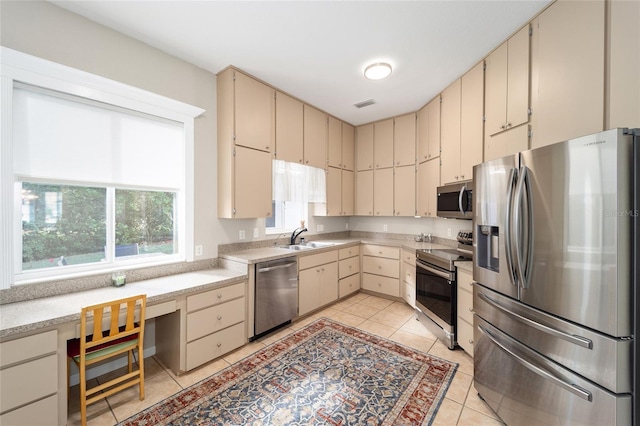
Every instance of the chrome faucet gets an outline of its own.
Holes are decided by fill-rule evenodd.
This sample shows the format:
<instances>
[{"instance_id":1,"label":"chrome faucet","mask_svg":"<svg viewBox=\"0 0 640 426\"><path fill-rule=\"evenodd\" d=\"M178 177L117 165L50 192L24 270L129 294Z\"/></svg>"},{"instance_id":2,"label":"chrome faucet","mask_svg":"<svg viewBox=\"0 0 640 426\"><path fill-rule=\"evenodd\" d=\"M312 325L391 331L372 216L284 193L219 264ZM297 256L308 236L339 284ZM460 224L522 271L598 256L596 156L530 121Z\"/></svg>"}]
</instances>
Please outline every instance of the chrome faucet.
<instances>
[{"instance_id":1,"label":"chrome faucet","mask_svg":"<svg viewBox=\"0 0 640 426\"><path fill-rule=\"evenodd\" d=\"M304 232L307 231L307 228L305 227L301 228L298 228L293 231L291 235L290 241L290 245L294 245L296 244L296 240L299 235Z\"/></svg>"}]
</instances>

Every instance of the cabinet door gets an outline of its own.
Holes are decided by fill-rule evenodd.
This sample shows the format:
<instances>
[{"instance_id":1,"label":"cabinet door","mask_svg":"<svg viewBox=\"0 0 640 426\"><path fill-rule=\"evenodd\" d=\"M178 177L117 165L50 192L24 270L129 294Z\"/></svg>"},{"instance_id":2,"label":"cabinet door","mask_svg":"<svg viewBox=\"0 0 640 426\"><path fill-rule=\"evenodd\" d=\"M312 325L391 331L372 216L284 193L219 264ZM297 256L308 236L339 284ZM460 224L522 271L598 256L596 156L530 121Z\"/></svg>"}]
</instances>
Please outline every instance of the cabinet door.
<instances>
[{"instance_id":1,"label":"cabinet door","mask_svg":"<svg viewBox=\"0 0 640 426\"><path fill-rule=\"evenodd\" d=\"M326 177L326 216L338 216L342 214L342 205L341 207L342 199L342 170L334 167L328 167Z\"/></svg>"},{"instance_id":2,"label":"cabinet door","mask_svg":"<svg viewBox=\"0 0 640 426\"><path fill-rule=\"evenodd\" d=\"M473 68L461 78L461 142L460 175L461 180L468 180L473 178L472 173L472 169L474 165L482 163L483 151L483 130L484 78L483 61Z\"/></svg>"},{"instance_id":3,"label":"cabinet door","mask_svg":"<svg viewBox=\"0 0 640 426\"><path fill-rule=\"evenodd\" d=\"M357 171L356 188L356 215L361 216L369 216L373 215L373 210L374 206L373 201L374 200L373 193L374 189L373 170Z\"/></svg>"},{"instance_id":4,"label":"cabinet door","mask_svg":"<svg viewBox=\"0 0 640 426\"><path fill-rule=\"evenodd\" d=\"M510 129L522 124L528 122L530 67L530 26L526 25L512 37L508 41L507 75L508 73L507 90L506 121L506 129Z\"/></svg>"},{"instance_id":5,"label":"cabinet door","mask_svg":"<svg viewBox=\"0 0 640 426\"><path fill-rule=\"evenodd\" d=\"M604 79L605 1L594 1L585 2L556 2L539 15L533 23L532 56L532 148L538 147L587 134L595 133L603 130L604 104Z\"/></svg>"},{"instance_id":6,"label":"cabinet door","mask_svg":"<svg viewBox=\"0 0 640 426\"><path fill-rule=\"evenodd\" d=\"M235 76L235 144L260 150L270 152L273 148L275 128L274 105L274 89L256 80L236 71Z\"/></svg>"},{"instance_id":7,"label":"cabinet door","mask_svg":"<svg viewBox=\"0 0 640 426\"><path fill-rule=\"evenodd\" d=\"M640 17L640 2L636 1L609 1L610 8L609 21L610 35L608 47L610 55L609 88L609 101L608 122L604 129L619 127L640 128L640 70L640 25L638 25L638 17Z\"/></svg>"},{"instance_id":8,"label":"cabinet door","mask_svg":"<svg viewBox=\"0 0 640 426\"><path fill-rule=\"evenodd\" d=\"M375 169L373 175L373 196L375 216L393 216L393 192L394 188L393 177L393 168L387 168L383 169Z\"/></svg>"},{"instance_id":9,"label":"cabinet door","mask_svg":"<svg viewBox=\"0 0 640 426\"><path fill-rule=\"evenodd\" d=\"M356 130L356 153L357 169L358 171L365 170L371 170L373 169L374 137L373 124L366 124L368 125L359 126Z\"/></svg>"},{"instance_id":10,"label":"cabinet door","mask_svg":"<svg viewBox=\"0 0 640 426\"><path fill-rule=\"evenodd\" d=\"M343 168L342 159L342 121L330 116L328 118L328 166Z\"/></svg>"},{"instance_id":11,"label":"cabinet door","mask_svg":"<svg viewBox=\"0 0 640 426\"><path fill-rule=\"evenodd\" d=\"M416 161L416 114L413 113L394 118L394 132L393 141L395 166L401 166L414 165Z\"/></svg>"},{"instance_id":12,"label":"cabinet door","mask_svg":"<svg viewBox=\"0 0 640 426\"><path fill-rule=\"evenodd\" d=\"M410 165L408 166L396 167L394 171L394 215L412 217L416 215L416 200L415 193L416 183L416 169L415 165Z\"/></svg>"},{"instance_id":13,"label":"cabinet door","mask_svg":"<svg viewBox=\"0 0 640 426\"><path fill-rule=\"evenodd\" d=\"M460 180L460 112L461 80L459 79L445 89L442 94L441 115L441 181L446 184Z\"/></svg>"},{"instance_id":14,"label":"cabinet door","mask_svg":"<svg viewBox=\"0 0 640 426\"><path fill-rule=\"evenodd\" d=\"M485 112L486 116L485 127L488 135L493 135L502 131L505 129L506 121L507 83L507 64L508 44L506 41L490 54L485 60Z\"/></svg>"},{"instance_id":15,"label":"cabinet door","mask_svg":"<svg viewBox=\"0 0 640 426\"><path fill-rule=\"evenodd\" d=\"M347 123L342 123L342 166L344 169L354 171L355 147L355 128Z\"/></svg>"},{"instance_id":16,"label":"cabinet door","mask_svg":"<svg viewBox=\"0 0 640 426\"><path fill-rule=\"evenodd\" d=\"M348 170L343 170L342 173L342 215L350 216L354 215L355 194L354 191L355 182L354 177L355 172Z\"/></svg>"},{"instance_id":17,"label":"cabinet door","mask_svg":"<svg viewBox=\"0 0 640 426\"><path fill-rule=\"evenodd\" d=\"M375 169L393 167L393 153L394 155L393 146L393 119L389 119L374 123L374 157Z\"/></svg>"},{"instance_id":18,"label":"cabinet door","mask_svg":"<svg viewBox=\"0 0 640 426\"><path fill-rule=\"evenodd\" d=\"M303 164L303 103L281 92L276 92L276 153L275 158L280 160Z\"/></svg>"},{"instance_id":19,"label":"cabinet door","mask_svg":"<svg viewBox=\"0 0 640 426\"><path fill-rule=\"evenodd\" d=\"M327 162L327 128L328 126L327 115L323 112L305 104L304 107L304 161L305 165L325 169Z\"/></svg>"},{"instance_id":20,"label":"cabinet door","mask_svg":"<svg viewBox=\"0 0 640 426\"><path fill-rule=\"evenodd\" d=\"M242 147L236 145L234 160L235 165L233 174L235 182L234 189L234 218L247 218L270 217L272 213L272 162L270 153Z\"/></svg>"},{"instance_id":21,"label":"cabinet door","mask_svg":"<svg viewBox=\"0 0 640 426\"><path fill-rule=\"evenodd\" d=\"M303 315L314 310L320 306L320 295L321 275L320 266L299 271L299 315Z\"/></svg>"},{"instance_id":22,"label":"cabinet door","mask_svg":"<svg viewBox=\"0 0 640 426\"><path fill-rule=\"evenodd\" d=\"M441 117L441 97L439 95L418 112L417 122L418 156L418 162L423 162L436 157L440 157L441 137L441 125L440 121Z\"/></svg>"},{"instance_id":23,"label":"cabinet door","mask_svg":"<svg viewBox=\"0 0 640 426\"><path fill-rule=\"evenodd\" d=\"M333 262L321 266L320 306L325 305L338 299L338 266L337 262Z\"/></svg>"},{"instance_id":24,"label":"cabinet door","mask_svg":"<svg viewBox=\"0 0 640 426\"><path fill-rule=\"evenodd\" d=\"M523 151L529 149L529 125L521 125L521 126L490 136L485 135L486 139L485 142L484 161L488 161Z\"/></svg>"},{"instance_id":25,"label":"cabinet door","mask_svg":"<svg viewBox=\"0 0 640 426\"><path fill-rule=\"evenodd\" d=\"M418 168L418 175L417 184L418 190L417 205L417 215L424 217L435 217L436 215L437 188L440 184L440 159L433 159L420 164Z\"/></svg>"}]
</instances>

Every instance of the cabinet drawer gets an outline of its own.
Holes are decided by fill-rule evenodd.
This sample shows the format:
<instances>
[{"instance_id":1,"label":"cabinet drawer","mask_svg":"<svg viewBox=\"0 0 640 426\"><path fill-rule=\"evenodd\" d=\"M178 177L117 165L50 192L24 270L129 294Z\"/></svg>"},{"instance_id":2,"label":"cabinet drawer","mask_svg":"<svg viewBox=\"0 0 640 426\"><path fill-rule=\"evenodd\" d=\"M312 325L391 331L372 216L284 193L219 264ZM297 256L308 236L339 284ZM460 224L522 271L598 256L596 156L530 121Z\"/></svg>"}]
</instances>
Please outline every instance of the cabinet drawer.
<instances>
[{"instance_id":1,"label":"cabinet drawer","mask_svg":"<svg viewBox=\"0 0 640 426\"><path fill-rule=\"evenodd\" d=\"M396 297L400 297L399 282L398 278L391 278L365 273L364 272L362 280L362 288L372 291L385 294Z\"/></svg>"},{"instance_id":2,"label":"cabinet drawer","mask_svg":"<svg viewBox=\"0 0 640 426\"><path fill-rule=\"evenodd\" d=\"M471 292L472 292L473 279L472 274L469 273L460 269L461 268L456 268L457 272L457 276L458 288L459 289L462 287L467 290Z\"/></svg>"},{"instance_id":3,"label":"cabinet drawer","mask_svg":"<svg viewBox=\"0 0 640 426\"><path fill-rule=\"evenodd\" d=\"M363 255L372 256L383 257L393 259L400 259L400 250L397 248L366 244L363 248Z\"/></svg>"},{"instance_id":4,"label":"cabinet drawer","mask_svg":"<svg viewBox=\"0 0 640 426\"><path fill-rule=\"evenodd\" d=\"M411 306L415 308L416 304L416 300L415 287L410 285L406 282L402 285L404 286L404 290L403 297L406 302Z\"/></svg>"},{"instance_id":5,"label":"cabinet drawer","mask_svg":"<svg viewBox=\"0 0 640 426\"><path fill-rule=\"evenodd\" d=\"M356 273L360 272L360 262L359 257L353 257L341 260L340 260L338 264L339 274L339 278L341 279Z\"/></svg>"},{"instance_id":6,"label":"cabinet drawer","mask_svg":"<svg viewBox=\"0 0 640 426\"><path fill-rule=\"evenodd\" d=\"M465 321L459 320L456 327L457 339L458 345L469 354L472 358L474 353L473 348L473 326Z\"/></svg>"},{"instance_id":7,"label":"cabinet drawer","mask_svg":"<svg viewBox=\"0 0 640 426\"><path fill-rule=\"evenodd\" d=\"M244 296L244 282L220 288L187 297L187 312L192 312L207 307L226 302L233 299Z\"/></svg>"},{"instance_id":8,"label":"cabinet drawer","mask_svg":"<svg viewBox=\"0 0 640 426\"><path fill-rule=\"evenodd\" d=\"M57 426L58 422L58 397L57 394L4 414L0 416L0 424L8 426L15 425Z\"/></svg>"},{"instance_id":9,"label":"cabinet drawer","mask_svg":"<svg viewBox=\"0 0 640 426\"><path fill-rule=\"evenodd\" d=\"M227 327L234 324L244 321L245 315L245 298L244 297L222 304L210 307L187 315L187 341L189 342Z\"/></svg>"},{"instance_id":10,"label":"cabinet drawer","mask_svg":"<svg viewBox=\"0 0 640 426\"><path fill-rule=\"evenodd\" d=\"M187 344L186 353L186 369L190 370L207 362L225 354L245 344L245 323L243 322L230 327Z\"/></svg>"},{"instance_id":11,"label":"cabinet drawer","mask_svg":"<svg viewBox=\"0 0 640 426\"><path fill-rule=\"evenodd\" d=\"M415 279L416 267L415 265L411 265L403 261L401 265L401 267L402 279L407 283L415 287Z\"/></svg>"},{"instance_id":12,"label":"cabinet drawer","mask_svg":"<svg viewBox=\"0 0 640 426\"><path fill-rule=\"evenodd\" d=\"M360 275L356 274L343 279L339 280L339 297L341 298L354 292L358 291L360 288Z\"/></svg>"},{"instance_id":13,"label":"cabinet drawer","mask_svg":"<svg viewBox=\"0 0 640 426\"><path fill-rule=\"evenodd\" d=\"M0 413L56 393L58 389L58 373L57 354L53 354L42 358L13 366L0 371Z\"/></svg>"},{"instance_id":14,"label":"cabinet drawer","mask_svg":"<svg viewBox=\"0 0 640 426\"><path fill-rule=\"evenodd\" d=\"M414 251L410 251L402 249L402 261L407 263L415 267L416 265L416 254Z\"/></svg>"},{"instance_id":15,"label":"cabinet drawer","mask_svg":"<svg viewBox=\"0 0 640 426\"><path fill-rule=\"evenodd\" d=\"M465 290L463 291L458 291L457 294L458 299L457 304L457 315L462 318L466 321L471 324L473 323L473 311L472 313L473 305L473 294ZM458 289L460 290L460 286Z\"/></svg>"},{"instance_id":16,"label":"cabinet drawer","mask_svg":"<svg viewBox=\"0 0 640 426\"><path fill-rule=\"evenodd\" d=\"M338 250L332 250L332 251L315 254L312 255L302 256L298 258L298 264L299 270L301 270L329 263L338 261Z\"/></svg>"},{"instance_id":17,"label":"cabinet drawer","mask_svg":"<svg viewBox=\"0 0 640 426\"><path fill-rule=\"evenodd\" d=\"M29 336L1 343L0 346L0 367L4 367L16 363L26 361L30 359L37 358L50 353L55 353L57 350L57 330L52 330L47 332Z\"/></svg>"},{"instance_id":18,"label":"cabinet drawer","mask_svg":"<svg viewBox=\"0 0 640 426\"><path fill-rule=\"evenodd\" d=\"M360 246L354 246L345 248L339 250L339 259L344 259L355 256L359 256L360 252Z\"/></svg>"},{"instance_id":19,"label":"cabinet drawer","mask_svg":"<svg viewBox=\"0 0 640 426\"><path fill-rule=\"evenodd\" d=\"M400 274L399 268L399 264L398 260L383 258L374 257L368 256L363 256L363 272L386 276L386 277L399 278Z\"/></svg>"}]
</instances>

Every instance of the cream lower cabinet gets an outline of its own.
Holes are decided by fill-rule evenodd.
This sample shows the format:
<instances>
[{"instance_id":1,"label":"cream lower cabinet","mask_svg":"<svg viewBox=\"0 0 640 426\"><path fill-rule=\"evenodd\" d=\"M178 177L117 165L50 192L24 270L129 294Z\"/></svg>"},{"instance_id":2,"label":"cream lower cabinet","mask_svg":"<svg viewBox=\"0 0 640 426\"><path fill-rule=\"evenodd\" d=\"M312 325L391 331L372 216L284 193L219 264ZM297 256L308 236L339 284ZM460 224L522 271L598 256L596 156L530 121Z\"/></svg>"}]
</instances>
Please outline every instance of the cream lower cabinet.
<instances>
[{"instance_id":1,"label":"cream lower cabinet","mask_svg":"<svg viewBox=\"0 0 640 426\"><path fill-rule=\"evenodd\" d=\"M337 300L338 296L338 250L331 251L299 257L298 261L299 275L299 301L298 305L299 315L304 315L312 311L333 301Z\"/></svg>"},{"instance_id":2,"label":"cream lower cabinet","mask_svg":"<svg viewBox=\"0 0 640 426\"><path fill-rule=\"evenodd\" d=\"M46 332L0 343L0 425L58 425L58 377L57 330L51 330Z\"/></svg>"},{"instance_id":3,"label":"cream lower cabinet","mask_svg":"<svg viewBox=\"0 0 640 426\"><path fill-rule=\"evenodd\" d=\"M360 290L360 247L357 246L340 249L338 255L338 275L339 279L338 288L338 297L341 298Z\"/></svg>"},{"instance_id":4,"label":"cream lower cabinet","mask_svg":"<svg viewBox=\"0 0 640 426\"><path fill-rule=\"evenodd\" d=\"M457 340L458 345L466 352L473 357L474 352L473 347L474 344L473 339L473 279L471 274L462 270L457 267L457 324L456 328Z\"/></svg>"},{"instance_id":5,"label":"cream lower cabinet","mask_svg":"<svg viewBox=\"0 0 640 426\"><path fill-rule=\"evenodd\" d=\"M362 288L371 291L395 297L401 297L399 276L400 277L400 248L366 244L362 250Z\"/></svg>"},{"instance_id":6,"label":"cream lower cabinet","mask_svg":"<svg viewBox=\"0 0 640 426\"><path fill-rule=\"evenodd\" d=\"M401 276L403 281L401 285L402 289L402 297L409 305L415 308L416 304L416 263L415 252L403 249L401 253L402 258L401 269Z\"/></svg>"},{"instance_id":7,"label":"cream lower cabinet","mask_svg":"<svg viewBox=\"0 0 640 426\"><path fill-rule=\"evenodd\" d=\"M245 281L188 296L183 303L183 308L172 314L156 318L156 327L163 330L162 334L156 334L157 356L169 367L178 374L188 371L223 355L247 343L246 330L246 312Z\"/></svg>"}]
</instances>

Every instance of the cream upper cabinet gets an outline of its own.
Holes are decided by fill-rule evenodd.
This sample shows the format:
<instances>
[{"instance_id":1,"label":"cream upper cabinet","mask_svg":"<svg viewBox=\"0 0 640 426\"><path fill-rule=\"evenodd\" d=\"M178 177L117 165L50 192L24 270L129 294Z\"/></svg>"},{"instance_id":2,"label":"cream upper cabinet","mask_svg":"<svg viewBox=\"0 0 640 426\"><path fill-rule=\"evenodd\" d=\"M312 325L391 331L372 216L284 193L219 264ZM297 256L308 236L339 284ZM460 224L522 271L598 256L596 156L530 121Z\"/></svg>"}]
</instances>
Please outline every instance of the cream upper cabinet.
<instances>
[{"instance_id":1,"label":"cream upper cabinet","mask_svg":"<svg viewBox=\"0 0 640 426\"><path fill-rule=\"evenodd\" d=\"M313 167L325 169L327 164L327 133L328 123L327 116L324 112L305 104L304 107L304 164Z\"/></svg>"},{"instance_id":2,"label":"cream upper cabinet","mask_svg":"<svg viewBox=\"0 0 640 426\"><path fill-rule=\"evenodd\" d=\"M344 169L354 171L355 159L355 128L349 124L342 122L342 166Z\"/></svg>"},{"instance_id":3,"label":"cream upper cabinet","mask_svg":"<svg viewBox=\"0 0 640 426\"><path fill-rule=\"evenodd\" d=\"M640 16L640 1L612 1L607 3L609 8L609 22L610 34L608 46L609 50L609 96L607 122L604 128L608 129L618 127L640 128L640 77L640 26L637 21Z\"/></svg>"},{"instance_id":4,"label":"cream upper cabinet","mask_svg":"<svg viewBox=\"0 0 640 426\"><path fill-rule=\"evenodd\" d=\"M385 168L383 169L375 169L373 175L373 188L374 192L373 196L374 208L374 216L393 216L393 206L394 184L393 168Z\"/></svg>"},{"instance_id":5,"label":"cream upper cabinet","mask_svg":"<svg viewBox=\"0 0 640 426\"><path fill-rule=\"evenodd\" d=\"M416 161L416 113L412 113L394 118L394 132L393 136L394 156L395 166L401 166L414 165Z\"/></svg>"},{"instance_id":6,"label":"cream upper cabinet","mask_svg":"<svg viewBox=\"0 0 640 426\"><path fill-rule=\"evenodd\" d=\"M326 216L338 216L342 214L342 170L334 167L327 167L326 178Z\"/></svg>"},{"instance_id":7,"label":"cream upper cabinet","mask_svg":"<svg viewBox=\"0 0 640 426\"><path fill-rule=\"evenodd\" d=\"M303 164L303 103L281 92L276 92L276 98L275 102L276 110L276 141L275 158L280 160Z\"/></svg>"},{"instance_id":8,"label":"cream upper cabinet","mask_svg":"<svg viewBox=\"0 0 640 426\"><path fill-rule=\"evenodd\" d=\"M416 215L416 165L409 165L407 166L397 166L394 170L394 199L393 203L395 216L403 216L412 217Z\"/></svg>"},{"instance_id":9,"label":"cream upper cabinet","mask_svg":"<svg viewBox=\"0 0 640 426\"><path fill-rule=\"evenodd\" d=\"M441 112L440 108L441 99L439 95L417 112L417 150L418 162L423 162L440 156L440 119Z\"/></svg>"},{"instance_id":10,"label":"cream upper cabinet","mask_svg":"<svg viewBox=\"0 0 640 426\"><path fill-rule=\"evenodd\" d=\"M461 123L460 119L461 99L461 80L459 78L442 92L441 115L441 180L443 184L454 182L461 180L460 175L460 129Z\"/></svg>"},{"instance_id":11,"label":"cream upper cabinet","mask_svg":"<svg viewBox=\"0 0 640 426\"><path fill-rule=\"evenodd\" d=\"M275 133L274 100L274 91L263 84L243 74L232 68L228 68L217 76L218 152L218 216L222 218L248 218L267 217L271 215L271 150ZM255 115L255 123L246 118ZM252 147L249 141L261 141ZM252 132L260 135L255 138L249 136ZM250 98L255 98L255 103L250 102ZM269 120L263 120L267 115Z\"/></svg>"},{"instance_id":12,"label":"cream upper cabinet","mask_svg":"<svg viewBox=\"0 0 640 426\"><path fill-rule=\"evenodd\" d=\"M271 152L273 148L275 135L274 98L274 89L234 69L223 71L231 73L235 88L232 101L235 115L235 144L264 151Z\"/></svg>"},{"instance_id":13,"label":"cream upper cabinet","mask_svg":"<svg viewBox=\"0 0 640 426\"><path fill-rule=\"evenodd\" d=\"M393 119L388 119L374 123L374 161L376 169L383 168L393 167Z\"/></svg>"},{"instance_id":14,"label":"cream upper cabinet","mask_svg":"<svg viewBox=\"0 0 640 426\"><path fill-rule=\"evenodd\" d=\"M342 122L334 117L328 116L328 139L327 150L328 148L327 162L328 166L332 167L343 168L342 155Z\"/></svg>"},{"instance_id":15,"label":"cream upper cabinet","mask_svg":"<svg viewBox=\"0 0 640 426\"><path fill-rule=\"evenodd\" d=\"M531 148L538 147L576 137L601 131L604 127L605 59L605 0L595 0L586 2L559 1L553 4L538 16L533 22L532 55L532 130Z\"/></svg>"},{"instance_id":16,"label":"cream upper cabinet","mask_svg":"<svg viewBox=\"0 0 640 426\"><path fill-rule=\"evenodd\" d=\"M461 131L460 180L468 180L473 178L473 166L482 163L483 159L483 125L484 97L484 65L482 61L461 77Z\"/></svg>"},{"instance_id":17,"label":"cream upper cabinet","mask_svg":"<svg viewBox=\"0 0 640 426\"><path fill-rule=\"evenodd\" d=\"M436 200L437 202L437 188L440 184L440 160L436 158L419 164L418 168L417 189L417 215L424 217L436 217L437 209Z\"/></svg>"},{"instance_id":18,"label":"cream upper cabinet","mask_svg":"<svg viewBox=\"0 0 640 426\"><path fill-rule=\"evenodd\" d=\"M365 170L361 171L358 171L356 177L356 195L355 214L359 216L372 216L374 207L374 183L373 170Z\"/></svg>"},{"instance_id":19,"label":"cream upper cabinet","mask_svg":"<svg viewBox=\"0 0 640 426\"><path fill-rule=\"evenodd\" d=\"M487 132L490 136L528 122L529 94L529 64L530 42L530 32L528 24L489 55L486 59L486 77L485 107Z\"/></svg>"},{"instance_id":20,"label":"cream upper cabinet","mask_svg":"<svg viewBox=\"0 0 640 426\"><path fill-rule=\"evenodd\" d=\"M374 124L368 124L357 127L356 132L356 162L358 171L365 170L372 170L374 162Z\"/></svg>"},{"instance_id":21,"label":"cream upper cabinet","mask_svg":"<svg viewBox=\"0 0 640 426\"><path fill-rule=\"evenodd\" d=\"M355 210L355 177L354 179L355 172L348 170L342 170L342 204L342 215L350 216L355 214Z\"/></svg>"}]
</instances>

